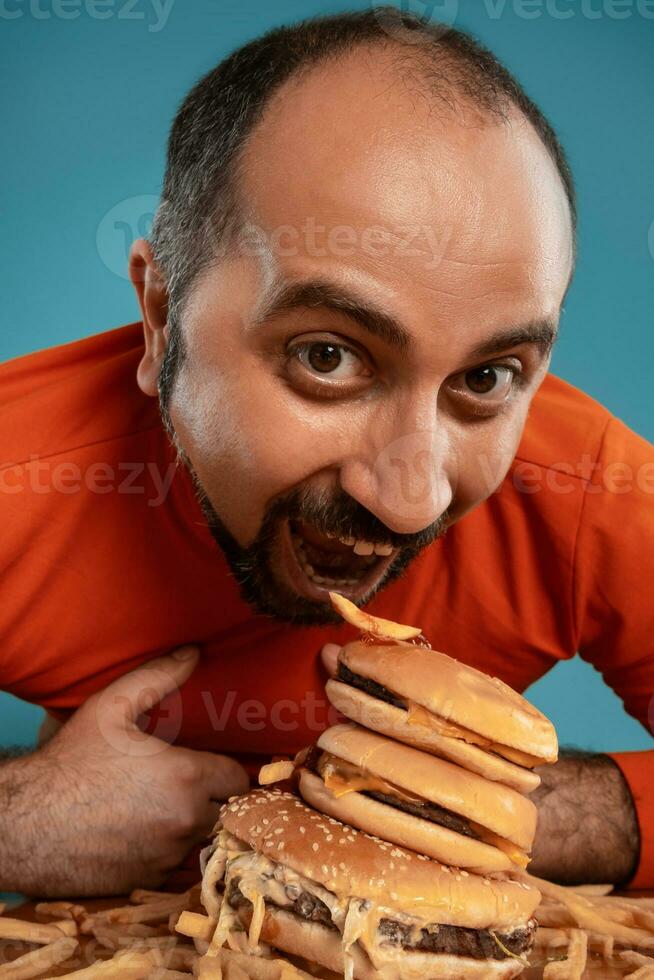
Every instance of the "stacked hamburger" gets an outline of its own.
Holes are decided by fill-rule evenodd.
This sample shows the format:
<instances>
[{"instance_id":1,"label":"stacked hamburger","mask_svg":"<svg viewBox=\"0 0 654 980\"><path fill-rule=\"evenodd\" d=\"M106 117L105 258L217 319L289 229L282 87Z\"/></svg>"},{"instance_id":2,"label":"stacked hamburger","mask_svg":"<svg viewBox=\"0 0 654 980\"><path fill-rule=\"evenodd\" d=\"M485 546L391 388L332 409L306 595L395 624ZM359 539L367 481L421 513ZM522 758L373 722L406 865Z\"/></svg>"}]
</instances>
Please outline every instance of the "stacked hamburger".
<instances>
[{"instance_id":1,"label":"stacked hamburger","mask_svg":"<svg viewBox=\"0 0 654 980\"><path fill-rule=\"evenodd\" d=\"M540 783L532 767L557 760L556 734L550 722L510 687L419 643L419 630L370 617L339 596L331 596L336 609L364 635L340 650L337 677L327 683L328 698L350 722L332 727L294 761L263 768L262 779L268 782L293 774L303 801L292 793L261 789L230 801L222 810L219 832L204 875L203 898L208 914L219 920L211 948L224 944L261 953L264 943L350 978L447 978L451 980L515 977L522 972L536 927L533 915L541 894L521 878L535 834L536 809L526 796Z\"/></svg>"}]
</instances>

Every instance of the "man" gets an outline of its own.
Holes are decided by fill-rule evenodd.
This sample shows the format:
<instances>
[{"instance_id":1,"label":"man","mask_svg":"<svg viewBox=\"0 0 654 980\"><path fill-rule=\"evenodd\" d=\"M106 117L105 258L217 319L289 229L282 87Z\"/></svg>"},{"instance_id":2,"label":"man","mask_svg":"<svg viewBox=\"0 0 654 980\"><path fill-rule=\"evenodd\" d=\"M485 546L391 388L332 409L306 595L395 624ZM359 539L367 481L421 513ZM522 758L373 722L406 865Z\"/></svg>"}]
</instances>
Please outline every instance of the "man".
<instances>
[{"instance_id":1,"label":"man","mask_svg":"<svg viewBox=\"0 0 654 980\"><path fill-rule=\"evenodd\" d=\"M580 651L624 698L627 708L646 724L654 671L648 598L652 535L650 447L593 401L546 372L574 260L574 193L563 153L547 121L495 59L465 36L378 8L276 31L234 53L191 91L173 124L163 198L150 241L135 243L130 266L144 322L16 361L3 367L1 686L48 709L51 739L31 755L8 759L0 767L0 887L48 895L110 893L162 881L212 826L221 798L243 790L262 758L296 752L330 722L322 685L338 644L351 634L330 615L326 592L332 587L387 618L419 624L434 645L522 690L557 662ZM568 756L544 775L534 870L564 881L609 881L654 886L650 753Z\"/></svg>"}]
</instances>

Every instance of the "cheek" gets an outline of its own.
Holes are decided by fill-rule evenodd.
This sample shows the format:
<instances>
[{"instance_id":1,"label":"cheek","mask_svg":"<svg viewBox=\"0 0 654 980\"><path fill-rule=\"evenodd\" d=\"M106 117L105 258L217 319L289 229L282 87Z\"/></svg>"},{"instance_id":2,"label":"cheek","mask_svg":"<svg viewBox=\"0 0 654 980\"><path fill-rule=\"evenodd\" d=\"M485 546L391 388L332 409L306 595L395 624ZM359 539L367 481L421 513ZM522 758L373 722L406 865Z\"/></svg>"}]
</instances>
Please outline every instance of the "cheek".
<instances>
[{"instance_id":1,"label":"cheek","mask_svg":"<svg viewBox=\"0 0 654 980\"><path fill-rule=\"evenodd\" d=\"M338 453L338 434L342 427L342 419L329 411L319 411L293 396L283 383L257 360L242 363L228 375L185 366L176 386L171 406L171 415L178 439L218 514L238 541L244 544L256 535L267 506L276 497L308 481L312 476L333 466Z\"/></svg>"},{"instance_id":2,"label":"cheek","mask_svg":"<svg viewBox=\"0 0 654 980\"><path fill-rule=\"evenodd\" d=\"M467 428L456 440L454 456L454 489L456 500L456 514L458 518L491 495L501 484L511 465L519 444L526 417L528 405L488 424Z\"/></svg>"}]
</instances>

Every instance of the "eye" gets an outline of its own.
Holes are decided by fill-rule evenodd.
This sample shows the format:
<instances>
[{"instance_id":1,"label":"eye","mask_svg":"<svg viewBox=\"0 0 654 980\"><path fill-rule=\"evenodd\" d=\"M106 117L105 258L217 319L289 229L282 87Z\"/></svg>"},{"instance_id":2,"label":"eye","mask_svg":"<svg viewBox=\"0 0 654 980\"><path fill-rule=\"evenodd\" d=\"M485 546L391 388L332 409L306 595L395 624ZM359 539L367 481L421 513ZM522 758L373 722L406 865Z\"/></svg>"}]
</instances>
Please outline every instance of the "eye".
<instances>
[{"instance_id":1,"label":"eye","mask_svg":"<svg viewBox=\"0 0 654 980\"><path fill-rule=\"evenodd\" d=\"M492 364L480 365L461 374L452 379L450 386L455 393L469 400L493 406L497 406L506 401L521 378L521 366L516 361L516 365L502 364Z\"/></svg>"},{"instance_id":2,"label":"eye","mask_svg":"<svg viewBox=\"0 0 654 980\"><path fill-rule=\"evenodd\" d=\"M514 370L506 366L500 366L486 365L467 372L464 376L464 382L469 391L478 397L490 396L495 399L504 397L512 386L515 374Z\"/></svg>"},{"instance_id":3,"label":"eye","mask_svg":"<svg viewBox=\"0 0 654 980\"><path fill-rule=\"evenodd\" d=\"M321 341L305 342L293 345L289 351L290 356L315 378L341 382L352 380L367 376L368 372L362 359L355 351L344 345L329 341Z\"/></svg>"}]
</instances>

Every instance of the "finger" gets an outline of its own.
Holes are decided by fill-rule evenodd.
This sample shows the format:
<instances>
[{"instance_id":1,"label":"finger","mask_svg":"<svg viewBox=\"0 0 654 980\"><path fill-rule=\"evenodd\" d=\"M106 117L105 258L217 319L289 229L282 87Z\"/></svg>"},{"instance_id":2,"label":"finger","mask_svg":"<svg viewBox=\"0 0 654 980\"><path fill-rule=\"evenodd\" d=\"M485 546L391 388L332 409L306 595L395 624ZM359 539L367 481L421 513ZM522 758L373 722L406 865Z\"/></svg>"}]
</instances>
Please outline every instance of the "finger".
<instances>
[{"instance_id":1,"label":"finger","mask_svg":"<svg viewBox=\"0 0 654 980\"><path fill-rule=\"evenodd\" d=\"M104 720L114 714L116 721L133 722L165 697L181 687L193 671L198 661L199 651L197 647L187 646L178 649L169 655L151 660L120 677L101 692L93 696L96 710L102 714Z\"/></svg>"},{"instance_id":2,"label":"finger","mask_svg":"<svg viewBox=\"0 0 654 980\"><path fill-rule=\"evenodd\" d=\"M202 787L208 799L213 800L224 800L232 796L245 793L249 790L250 781L245 769L235 760L226 756L205 752L193 754L202 757Z\"/></svg>"},{"instance_id":3,"label":"finger","mask_svg":"<svg viewBox=\"0 0 654 980\"><path fill-rule=\"evenodd\" d=\"M323 665L331 677L336 677L338 666L338 655L341 649L340 645L333 643L326 643L321 650L321 657Z\"/></svg>"}]
</instances>

